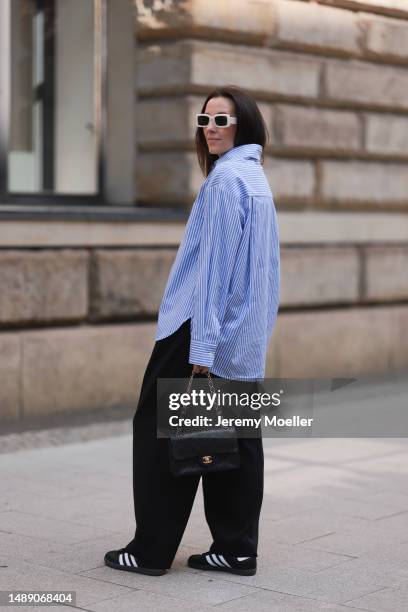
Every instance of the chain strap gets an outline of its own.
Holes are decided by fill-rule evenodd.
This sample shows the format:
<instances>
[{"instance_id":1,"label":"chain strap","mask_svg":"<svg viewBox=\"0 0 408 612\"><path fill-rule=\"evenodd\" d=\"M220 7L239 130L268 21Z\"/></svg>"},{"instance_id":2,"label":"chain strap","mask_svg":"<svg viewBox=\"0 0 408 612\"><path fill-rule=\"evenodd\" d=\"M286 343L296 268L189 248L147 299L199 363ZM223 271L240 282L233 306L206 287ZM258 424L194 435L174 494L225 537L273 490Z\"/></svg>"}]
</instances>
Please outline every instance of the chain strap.
<instances>
[{"instance_id":1,"label":"chain strap","mask_svg":"<svg viewBox=\"0 0 408 612\"><path fill-rule=\"evenodd\" d=\"M211 376L209 371L206 372L210 389L214 396L216 392L213 384L213 380ZM189 380L187 387L187 393L190 393L194 375L194 371L192 371ZM175 436L179 435L182 431L182 426L178 425L175 431ZM215 403L216 407L217 415L222 417L222 413L220 411L220 407L218 403L217 402ZM185 409L185 414L186 412L186 407L184 407Z\"/></svg>"},{"instance_id":2,"label":"chain strap","mask_svg":"<svg viewBox=\"0 0 408 612\"><path fill-rule=\"evenodd\" d=\"M215 389L213 383L213 379L212 379L209 371L207 371L206 374L208 379L210 390L211 390L214 395L215 393ZM187 387L187 391L188 393L190 392L193 379L195 373L192 370Z\"/></svg>"}]
</instances>

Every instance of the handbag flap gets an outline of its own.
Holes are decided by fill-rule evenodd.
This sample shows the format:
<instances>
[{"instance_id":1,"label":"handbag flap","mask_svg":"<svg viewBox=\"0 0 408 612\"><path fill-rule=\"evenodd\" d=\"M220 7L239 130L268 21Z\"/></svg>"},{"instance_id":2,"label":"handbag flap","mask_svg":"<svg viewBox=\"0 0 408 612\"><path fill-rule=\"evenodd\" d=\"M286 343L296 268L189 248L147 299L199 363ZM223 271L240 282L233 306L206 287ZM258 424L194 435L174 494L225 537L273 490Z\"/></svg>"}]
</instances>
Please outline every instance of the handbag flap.
<instances>
[{"instance_id":1,"label":"handbag flap","mask_svg":"<svg viewBox=\"0 0 408 612\"><path fill-rule=\"evenodd\" d=\"M238 451L238 441L236 436L236 432L234 428L226 428L221 430L202 431L192 432L184 432L179 436L174 436L169 438L172 452L175 459L182 459L209 454L233 453Z\"/></svg>"}]
</instances>

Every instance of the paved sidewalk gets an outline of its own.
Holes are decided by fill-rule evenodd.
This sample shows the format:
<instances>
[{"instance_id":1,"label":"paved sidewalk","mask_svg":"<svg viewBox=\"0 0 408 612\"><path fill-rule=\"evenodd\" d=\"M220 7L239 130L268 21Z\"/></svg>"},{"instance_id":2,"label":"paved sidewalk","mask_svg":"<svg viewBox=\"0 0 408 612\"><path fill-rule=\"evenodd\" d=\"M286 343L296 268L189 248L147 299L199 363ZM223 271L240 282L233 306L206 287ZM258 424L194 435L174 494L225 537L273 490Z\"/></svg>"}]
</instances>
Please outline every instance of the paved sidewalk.
<instances>
[{"instance_id":1,"label":"paved sidewalk","mask_svg":"<svg viewBox=\"0 0 408 612\"><path fill-rule=\"evenodd\" d=\"M145 611L185 612L215 609L226 611L279 612L328 610L342 612L357 610L405 612L408 608L408 440L401 438L319 438L315 439L279 438L264 440L266 465L264 502L261 521L258 573L252 577L235 576L217 572L205 573L185 567L189 554L206 550L211 541L205 521L200 488L185 535L172 568L165 576L151 577L116 571L103 565L105 550L124 546L134 535L130 425L125 423L109 437L0 454L0 590L76 590L76 609L104 612Z\"/></svg>"}]
</instances>

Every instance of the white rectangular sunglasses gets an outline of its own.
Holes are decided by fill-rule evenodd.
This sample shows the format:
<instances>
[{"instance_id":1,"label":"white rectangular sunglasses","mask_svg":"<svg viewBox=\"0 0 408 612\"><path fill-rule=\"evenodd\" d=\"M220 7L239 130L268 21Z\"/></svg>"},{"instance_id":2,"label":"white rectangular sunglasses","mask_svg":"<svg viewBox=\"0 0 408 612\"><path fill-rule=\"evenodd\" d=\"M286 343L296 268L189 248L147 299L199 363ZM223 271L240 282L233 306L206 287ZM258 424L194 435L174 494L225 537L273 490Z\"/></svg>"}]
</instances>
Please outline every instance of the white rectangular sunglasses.
<instances>
[{"instance_id":1,"label":"white rectangular sunglasses","mask_svg":"<svg viewBox=\"0 0 408 612\"><path fill-rule=\"evenodd\" d=\"M198 113L196 116L196 125L199 127L207 127L210 123L211 119L213 119L216 126L219 127L227 127L232 124L237 124L237 118L229 115L230 114L218 114L211 116L205 113Z\"/></svg>"}]
</instances>

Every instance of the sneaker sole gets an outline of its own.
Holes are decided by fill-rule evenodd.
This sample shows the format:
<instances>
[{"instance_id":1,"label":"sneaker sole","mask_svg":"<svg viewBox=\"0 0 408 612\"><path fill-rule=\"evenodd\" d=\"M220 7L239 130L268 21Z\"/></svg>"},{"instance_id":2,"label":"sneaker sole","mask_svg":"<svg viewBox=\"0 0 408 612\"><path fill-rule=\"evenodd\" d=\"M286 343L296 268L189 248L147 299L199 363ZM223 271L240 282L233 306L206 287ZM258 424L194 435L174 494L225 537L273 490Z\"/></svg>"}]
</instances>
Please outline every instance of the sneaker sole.
<instances>
[{"instance_id":1,"label":"sneaker sole","mask_svg":"<svg viewBox=\"0 0 408 612\"><path fill-rule=\"evenodd\" d=\"M154 569L138 567L133 567L133 568L115 563L105 559L105 565L109 566L109 567L123 571L128 571L134 573L139 573L148 575L157 576L166 574L167 570L165 569Z\"/></svg>"},{"instance_id":2,"label":"sneaker sole","mask_svg":"<svg viewBox=\"0 0 408 612\"><path fill-rule=\"evenodd\" d=\"M246 569L214 567L206 565L197 564L193 562L188 561L188 566L192 568L207 571L218 571L231 573L241 575L250 576L256 574L256 569Z\"/></svg>"}]
</instances>

